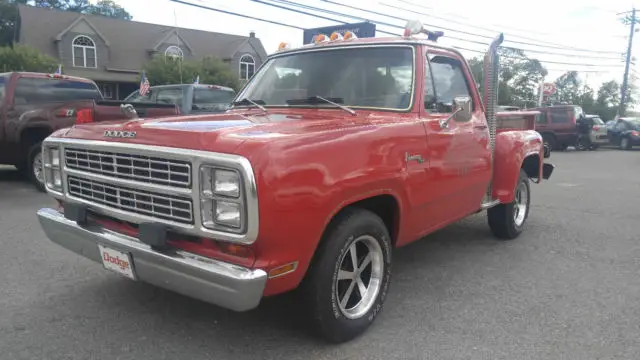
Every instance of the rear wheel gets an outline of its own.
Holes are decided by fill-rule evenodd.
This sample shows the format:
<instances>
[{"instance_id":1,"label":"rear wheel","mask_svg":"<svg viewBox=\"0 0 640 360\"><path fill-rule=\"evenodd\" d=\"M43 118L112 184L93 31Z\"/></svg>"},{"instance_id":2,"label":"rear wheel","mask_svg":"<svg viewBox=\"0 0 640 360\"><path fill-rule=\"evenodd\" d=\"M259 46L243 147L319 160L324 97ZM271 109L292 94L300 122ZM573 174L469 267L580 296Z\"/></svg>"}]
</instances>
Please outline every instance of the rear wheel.
<instances>
[{"instance_id":1,"label":"rear wheel","mask_svg":"<svg viewBox=\"0 0 640 360\"><path fill-rule=\"evenodd\" d=\"M383 221L372 212L361 209L345 209L332 223L318 249L303 285L303 293L306 297L306 303L311 319L312 328L329 341L338 343L348 341L363 333L372 323L381 310L390 284L391 266L391 243L387 229Z\"/></svg>"},{"instance_id":2,"label":"rear wheel","mask_svg":"<svg viewBox=\"0 0 640 360\"><path fill-rule=\"evenodd\" d=\"M44 177L44 173L42 165L41 142L38 142L30 147L28 153L28 161L27 165L26 170L28 170L28 175L29 179L36 189L42 192L45 192Z\"/></svg>"},{"instance_id":3,"label":"rear wheel","mask_svg":"<svg viewBox=\"0 0 640 360\"><path fill-rule=\"evenodd\" d=\"M511 240L517 238L522 231L529 213L530 203L530 188L529 179L525 171L521 168L519 179L515 189L515 194L514 201L508 204L501 204L489 209L487 213L489 227L493 233L498 239L505 240Z\"/></svg>"}]
</instances>

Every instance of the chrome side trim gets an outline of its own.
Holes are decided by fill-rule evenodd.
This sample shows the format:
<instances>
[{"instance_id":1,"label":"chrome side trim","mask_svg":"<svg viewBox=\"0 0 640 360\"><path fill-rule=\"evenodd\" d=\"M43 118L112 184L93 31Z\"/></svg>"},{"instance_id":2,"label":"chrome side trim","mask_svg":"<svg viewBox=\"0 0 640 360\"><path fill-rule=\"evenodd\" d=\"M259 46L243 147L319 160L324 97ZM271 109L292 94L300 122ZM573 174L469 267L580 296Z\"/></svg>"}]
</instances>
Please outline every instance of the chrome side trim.
<instances>
[{"instance_id":1,"label":"chrome side trim","mask_svg":"<svg viewBox=\"0 0 640 360\"><path fill-rule=\"evenodd\" d=\"M187 149L148 145L90 140L48 137L44 140L43 145L60 148L60 154L64 154L66 146L77 148L96 149L147 156L151 154L177 160L190 161L191 167L192 189L182 189L152 184L146 184L129 180L120 179L69 169L63 166L62 177L63 185L68 183L67 175L77 175L102 182L122 185L155 192L159 191L180 196L190 196L193 200L193 207L194 225L187 225L126 212L110 208L85 200L76 198L71 195L65 185L64 194L58 194L48 191L52 196L60 200L84 204L97 213L138 224L144 222L155 222L162 223L188 234L248 245L253 243L257 240L259 228L259 214L257 185L255 175L251 164L247 158L239 155ZM217 168L223 168L233 169L239 172L243 180L243 190L246 206L246 230L242 233L233 233L220 230L209 229L202 226L200 194L200 178L199 173L201 165L211 165Z\"/></svg>"},{"instance_id":2,"label":"chrome side trim","mask_svg":"<svg viewBox=\"0 0 640 360\"><path fill-rule=\"evenodd\" d=\"M500 200L493 200L491 201L482 203L481 205L481 209L484 210L491 208L500 204Z\"/></svg>"}]
</instances>

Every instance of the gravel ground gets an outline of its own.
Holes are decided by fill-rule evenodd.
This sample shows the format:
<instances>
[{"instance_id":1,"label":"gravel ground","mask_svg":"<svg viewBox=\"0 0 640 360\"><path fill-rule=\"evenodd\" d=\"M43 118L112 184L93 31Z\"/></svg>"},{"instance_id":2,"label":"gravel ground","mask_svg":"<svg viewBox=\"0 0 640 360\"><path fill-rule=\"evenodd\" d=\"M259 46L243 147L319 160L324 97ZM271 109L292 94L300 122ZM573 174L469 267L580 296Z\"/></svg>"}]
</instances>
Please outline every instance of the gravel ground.
<instances>
[{"instance_id":1,"label":"gravel ground","mask_svg":"<svg viewBox=\"0 0 640 360\"><path fill-rule=\"evenodd\" d=\"M580 359L640 359L640 276L640 233L638 199L640 192L640 151L600 150L593 152L553 152L551 161L558 166L551 180L541 185L532 184L533 204L526 232L514 242L498 242L491 237L483 215L475 215L396 252L392 284L385 309L365 335L351 342L337 346L328 345L309 335L293 310L298 306L291 295L266 300L258 309L245 313L234 313L154 287L124 279L47 241L35 217L36 210L54 202L22 182L12 168L0 168L0 359L239 359Z\"/></svg>"}]
</instances>

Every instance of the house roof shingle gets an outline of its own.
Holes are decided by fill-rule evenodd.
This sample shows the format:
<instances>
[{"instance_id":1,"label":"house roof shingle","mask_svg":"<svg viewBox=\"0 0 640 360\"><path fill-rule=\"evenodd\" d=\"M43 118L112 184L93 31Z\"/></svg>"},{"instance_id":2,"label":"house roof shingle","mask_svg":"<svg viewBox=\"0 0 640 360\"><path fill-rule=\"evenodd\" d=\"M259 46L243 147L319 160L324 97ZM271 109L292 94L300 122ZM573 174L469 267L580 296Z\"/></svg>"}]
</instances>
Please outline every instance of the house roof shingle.
<instances>
[{"instance_id":1,"label":"house roof shingle","mask_svg":"<svg viewBox=\"0 0 640 360\"><path fill-rule=\"evenodd\" d=\"M240 46L251 38L246 36L219 33L124 20L92 15L85 15L30 6L20 5L19 9L21 20L20 37L19 41L35 47L55 57L59 57L55 41L57 36L80 17L85 17L92 26L108 41L110 57L107 68L138 71L148 59L148 53L164 38L169 34L177 30L179 37L191 46L195 57L212 56L223 58L231 58ZM252 44L261 58L266 58L266 53L261 42L256 38Z\"/></svg>"}]
</instances>

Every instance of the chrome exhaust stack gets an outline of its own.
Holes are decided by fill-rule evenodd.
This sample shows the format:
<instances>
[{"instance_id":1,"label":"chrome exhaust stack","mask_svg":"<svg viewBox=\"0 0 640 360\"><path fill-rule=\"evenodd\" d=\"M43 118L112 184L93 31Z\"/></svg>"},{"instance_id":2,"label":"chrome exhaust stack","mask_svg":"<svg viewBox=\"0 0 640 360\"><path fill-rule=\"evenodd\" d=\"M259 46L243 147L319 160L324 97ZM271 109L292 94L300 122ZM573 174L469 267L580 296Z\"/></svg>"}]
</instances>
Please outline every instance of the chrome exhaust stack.
<instances>
[{"instance_id":1,"label":"chrome exhaust stack","mask_svg":"<svg viewBox=\"0 0 640 360\"><path fill-rule=\"evenodd\" d=\"M501 32L491 43L484 57L484 78L483 101L485 109L485 116L488 124L490 135L490 142L492 158L492 177L493 175L493 159L495 151L495 146L497 127L497 120L496 115L498 104L498 94L500 66L498 52L498 48L504 40L504 36ZM493 202L492 195L492 180L489 185L484 203L489 203Z\"/></svg>"},{"instance_id":2,"label":"chrome exhaust stack","mask_svg":"<svg viewBox=\"0 0 640 360\"><path fill-rule=\"evenodd\" d=\"M499 75L500 68L498 52L498 48L504 40L504 35L501 33L492 41L484 57L484 78L483 101L485 109L485 115L490 132L490 140L492 151L494 150L497 125L496 112L498 104L498 97Z\"/></svg>"}]
</instances>

